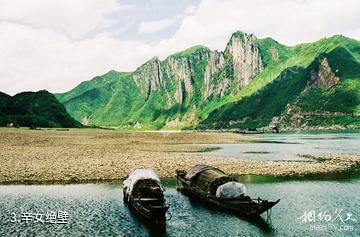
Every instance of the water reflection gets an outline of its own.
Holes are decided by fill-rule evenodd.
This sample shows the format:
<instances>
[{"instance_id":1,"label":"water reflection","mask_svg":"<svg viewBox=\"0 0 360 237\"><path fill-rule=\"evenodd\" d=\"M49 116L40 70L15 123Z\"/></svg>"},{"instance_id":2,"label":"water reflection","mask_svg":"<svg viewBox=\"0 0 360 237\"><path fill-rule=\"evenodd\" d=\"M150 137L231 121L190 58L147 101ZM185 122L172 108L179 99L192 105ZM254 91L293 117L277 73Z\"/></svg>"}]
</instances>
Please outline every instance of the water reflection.
<instances>
[{"instance_id":1,"label":"water reflection","mask_svg":"<svg viewBox=\"0 0 360 237\"><path fill-rule=\"evenodd\" d=\"M146 230L148 234L148 236L153 237L163 237L168 236L166 230L166 224L164 225L157 225L151 222L150 222L139 215L127 205L125 203L125 209L127 210L132 221L137 224L140 228Z\"/></svg>"}]
</instances>

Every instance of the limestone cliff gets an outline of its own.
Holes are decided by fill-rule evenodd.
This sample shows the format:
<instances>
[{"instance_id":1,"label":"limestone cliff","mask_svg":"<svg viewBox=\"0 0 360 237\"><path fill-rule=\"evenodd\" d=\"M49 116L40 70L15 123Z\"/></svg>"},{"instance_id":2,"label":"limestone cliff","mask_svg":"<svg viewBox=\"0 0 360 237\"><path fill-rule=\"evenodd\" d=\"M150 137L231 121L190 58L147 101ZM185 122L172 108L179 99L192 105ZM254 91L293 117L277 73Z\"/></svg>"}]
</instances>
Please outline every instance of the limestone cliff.
<instances>
[{"instance_id":1,"label":"limestone cliff","mask_svg":"<svg viewBox=\"0 0 360 237\"><path fill-rule=\"evenodd\" d=\"M176 91L174 97L175 101L180 104L184 103L185 95L186 95L188 99L192 99L191 98L193 94L193 85L191 77L191 67L190 63L187 58L183 58L183 57L180 58L170 57L167 61L165 68L166 73L168 77L169 78L173 78L174 82L173 83L177 86Z\"/></svg>"},{"instance_id":2,"label":"limestone cliff","mask_svg":"<svg viewBox=\"0 0 360 237\"><path fill-rule=\"evenodd\" d=\"M224 55L222 52L215 51L209 55L209 59L206 68L204 76L204 99L206 100L211 96L220 97L224 95L229 90L230 78L225 76L226 77L221 80L217 80L214 78L217 73L219 73L219 71L223 70L225 66L225 62Z\"/></svg>"},{"instance_id":3,"label":"limestone cliff","mask_svg":"<svg viewBox=\"0 0 360 237\"><path fill-rule=\"evenodd\" d=\"M249 35L238 32L233 34L226 48L225 53L228 53L231 57L234 78L237 83L237 89L239 90L245 86L249 84L252 78L263 70L263 66L259 50L257 43L257 38L252 34Z\"/></svg>"},{"instance_id":4,"label":"limestone cliff","mask_svg":"<svg viewBox=\"0 0 360 237\"><path fill-rule=\"evenodd\" d=\"M204 95L205 100L212 96L217 97L221 97L227 94L236 94L244 87L250 83L253 78L263 70L263 65L256 37L252 34L248 35L240 32L236 32L232 36L226 47L224 52L215 51L211 53L208 62L205 72L204 79L205 90Z\"/></svg>"},{"instance_id":5,"label":"limestone cliff","mask_svg":"<svg viewBox=\"0 0 360 237\"><path fill-rule=\"evenodd\" d=\"M147 94L147 99L153 91L164 89L167 96L169 105L176 103L182 104L186 101L191 101L194 96L195 90L201 89L202 97L205 101L212 97L221 97L228 94L234 94L238 92L251 81L253 77L260 73L263 68L260 53L255 36L238 32L233 34L224 52L212 51L204 47L199 46L189 50L190 54L175 54L162 61L157 58L152 59L141 66L134 72L133 77L136 84L141 87ZM199 78L199 71L195 70L196 66L205 62L206 67L200 73L202 88L195 88L194 74ZM174 89L172 93L167 90L166 83L169 83ZM164 80L164 74L168 80ZM174 98L173 102L168 98Z\"/></svg>"},{"instance_id":6,"label":"limestone cliff","mask_svg":"<svg viewBox=\"0 0 360 237\"><path fill-rule=\"evenodd\" d=\"M161 68L161 64L160 60L156 57L155 57L144 64L137 69L133 74L133 79L138 86L142 87L142 89L147 92L148 97L151 92L151 91L158 90L165 85L165 81L163 79L163 74Z\"/></svg>"}]
</instances>

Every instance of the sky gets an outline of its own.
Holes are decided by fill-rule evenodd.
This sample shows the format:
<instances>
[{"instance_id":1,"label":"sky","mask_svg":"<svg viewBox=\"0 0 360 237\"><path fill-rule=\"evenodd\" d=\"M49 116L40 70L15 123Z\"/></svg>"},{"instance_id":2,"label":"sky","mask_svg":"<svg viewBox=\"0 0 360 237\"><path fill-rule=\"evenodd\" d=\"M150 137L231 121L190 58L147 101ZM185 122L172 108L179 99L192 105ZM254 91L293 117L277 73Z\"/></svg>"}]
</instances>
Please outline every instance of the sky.
<instances>
[{"instance_id":1,"label":"sky","mask_svg":"<svg viewBox=\"0 0 360 237\"><path fill-rule=\"evenodd\" d=\"M223 50L232 33L239 30L248 33L253 33L259 38L271 37L284 44L289 45L313 41L336 34L340 34L360 40L360 1L356 0L243 0L0 0L0 91L13 95L22 91L35 91L45 89L53 93L65 92L73 88L81 82L106 73L111 70L124 71L132 71L152 57L157 56L163 59L172 54L192 46L201 44L213 50Z\"/></svg>"}]
</instances>

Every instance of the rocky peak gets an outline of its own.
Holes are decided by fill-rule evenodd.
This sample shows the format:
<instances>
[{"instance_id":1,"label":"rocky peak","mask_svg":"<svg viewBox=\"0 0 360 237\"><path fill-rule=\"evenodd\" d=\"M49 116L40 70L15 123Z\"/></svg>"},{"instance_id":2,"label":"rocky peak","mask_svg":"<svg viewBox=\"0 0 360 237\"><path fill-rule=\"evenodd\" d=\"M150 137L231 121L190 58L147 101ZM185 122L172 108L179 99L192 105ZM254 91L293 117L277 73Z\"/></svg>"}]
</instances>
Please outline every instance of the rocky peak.
<instances>
[{"instance_id":1,"label":"rocky peak","mask_svg":"<svg viewBox=\"0 0 360 237\"><path fill-rule=\"evenodd\" d=\"M250 35L240 32L236 32L231 37L224 52L215 51L209 54L208 61L204 75L204 100L207 100L210 96L221 97L226 94L239 92L242 88L249 84L253 77L263 70L263 66L258 45L257 38L251 34Z\"/></svg>"},{"instance_id":2,"label":"rocky peak","mask_svg":"<svg viewBox=\"0 0 360 237\"><path fill-rule=\"evenodd\" d=\"M240 89L247 85L252 79L256 75L263 70L263 64L261 59L260 52L258 47L257 38L252 34L247 34L240 32L235 32L232 36L224 52L231 55L234 73L234 78L238 83L238 89Z\"/></svg>"},{"instance_id":3,"label":"rocky peak","mask_svg":"<svg viewBox=\"0 0 360 237\"><path fill-rule=\"evenodd\" d=\"M161 63L159 59L160 58L155 57L153 58L142 65L134 72L133 76L134 82L135 80L136 84L144 87L143 89L147 90L148 94L152 91L157 90L164 86L165 81L163 79L163 74L161 68Z\"/></svg>"},{"instance_id":4,"label":"rocky peak","mask_svg":"<svg viewBox=\"0 0 360 237\"><path fill-rule=\"evenodd\" d=\"M338 83L340 79L332 70L330 66L326 57L324 57L319 59L318 65L318 69L315 71L311 72L311 84L317 86L318 86L324 89L327 89L333 86Z\"/></svg>"}]
</instances>

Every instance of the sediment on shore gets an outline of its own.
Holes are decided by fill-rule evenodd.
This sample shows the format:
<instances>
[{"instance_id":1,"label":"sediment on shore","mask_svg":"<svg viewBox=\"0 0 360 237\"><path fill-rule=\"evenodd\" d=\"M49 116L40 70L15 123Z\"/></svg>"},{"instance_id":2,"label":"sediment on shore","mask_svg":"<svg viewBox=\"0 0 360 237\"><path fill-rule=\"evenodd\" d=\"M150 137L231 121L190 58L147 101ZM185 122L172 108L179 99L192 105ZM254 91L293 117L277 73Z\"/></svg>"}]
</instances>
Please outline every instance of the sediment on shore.
<instances>
[{"instance_id":1,"label":"sediment on shore","mask_svg":"<svg viewBox=\"0 0 360 237\"><path fill-rule=\"evenodd\" d=\"M131 133L111 131L83 130L58 131L54 130L33 131L26 130L0 130L0 162L1 166L0 173L0 183L5 184L71 183L98 182L124 179L132 169L139 167L151 167L163 178L173 178L177 169L188 169L194 165L200 163L208 164L219 168L231 175L259 175L282 176L300 176L312 174L323 174L349 171L359 166L360 162L360 155L343 155L329 154L316 156L309 154L305 155L308 159L304 161L266 161L242 160L226 157L212 157L195 153L199 151L205 151L210 148L204 144L252 142L257 139L255 137L229 133L165 132L141 132Z\"/></svg>"}]
</instances>

